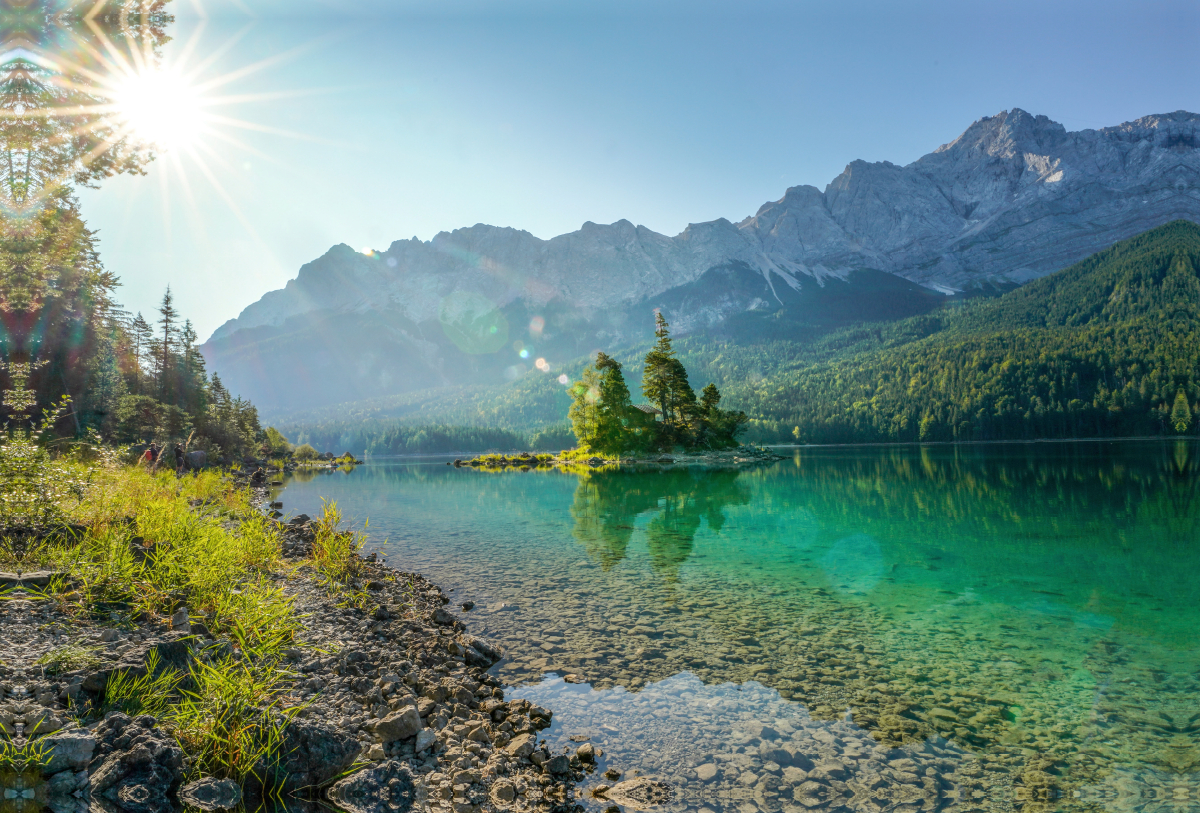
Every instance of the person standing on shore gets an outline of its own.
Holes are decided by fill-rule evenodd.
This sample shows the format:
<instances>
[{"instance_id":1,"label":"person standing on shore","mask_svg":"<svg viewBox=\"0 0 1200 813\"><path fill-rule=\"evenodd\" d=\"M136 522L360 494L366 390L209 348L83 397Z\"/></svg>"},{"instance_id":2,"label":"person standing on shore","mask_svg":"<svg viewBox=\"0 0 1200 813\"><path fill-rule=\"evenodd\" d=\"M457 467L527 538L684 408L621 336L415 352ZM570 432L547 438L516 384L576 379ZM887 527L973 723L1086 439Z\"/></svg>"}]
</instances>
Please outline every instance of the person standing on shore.
<instances>
[{"instance_id":1,"label":"person standing on shore","mask_svg":"<svg viewBox=\"0 0 1200 813\"><path fill-rule=\"evenodd\" d=\"M175 469L177 477L182 476L185 465L185 457L181 443L176 443L174 447Z\"/></svg>"}]
</instances>

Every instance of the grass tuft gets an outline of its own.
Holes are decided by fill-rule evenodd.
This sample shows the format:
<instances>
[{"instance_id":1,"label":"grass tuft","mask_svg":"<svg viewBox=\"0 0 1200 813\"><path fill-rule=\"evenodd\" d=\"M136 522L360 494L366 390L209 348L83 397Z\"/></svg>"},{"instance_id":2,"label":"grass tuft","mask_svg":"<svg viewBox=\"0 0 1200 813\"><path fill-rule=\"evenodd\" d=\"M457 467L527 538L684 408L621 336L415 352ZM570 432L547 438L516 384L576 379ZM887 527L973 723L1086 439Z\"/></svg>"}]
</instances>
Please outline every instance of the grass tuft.
<instances>
[{"instance_id":1,"label":"grass tuft","mask_svg":"<svg viewBox=\"0 0 1200 813\"><path fill-rule=\"evenodd\" d=\"M102 661L97 656L99 649L95 647L88 647L72 644L68 644L50 651L43 655L35 661L36 665L43 666L46 673L53 675L100 665Z\"/></svg>"}]
</instances>

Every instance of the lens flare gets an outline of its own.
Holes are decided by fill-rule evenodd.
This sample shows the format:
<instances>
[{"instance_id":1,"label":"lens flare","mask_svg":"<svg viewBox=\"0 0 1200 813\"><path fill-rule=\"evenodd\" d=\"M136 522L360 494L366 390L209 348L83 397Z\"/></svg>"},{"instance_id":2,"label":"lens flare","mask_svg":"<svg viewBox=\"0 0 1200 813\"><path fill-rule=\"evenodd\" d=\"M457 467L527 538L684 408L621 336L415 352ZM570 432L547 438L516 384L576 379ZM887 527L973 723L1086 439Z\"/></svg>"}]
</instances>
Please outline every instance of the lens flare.
<instances>
[{"instance_id":1,"label":"lens flare","mask_svg":"<svg viewBox=\"0 0 1200 813\"><path fill-rule=\"evenodd\" d=\"M541 337L545 324L544 318L540 316L535 316L530 320L529 327L530 336L536 339Z\"/></svg>"},{"instance_id":2,"label":"lens flare","mask_svg":"<svg viewBox=\"0 0 1200 813\"><path fill-rule=\"evenodd\" d=\"M519 351L519 357L526 360L530 355L530 351L524 348Z\"/></svg>"},{"instance_id":3,"label":"lens flare","mask_svg":"<svg viewBox=\"0 0 1200 813\"><path fill-rule=\"evenodd\" d=\"M112 94L112 100L117 118L137 140L165 149L190 146L203 131L202 101L198 92L182 75L177 72L146 67L142 70L128 74L117 83Z\"/></svg>"},{"instance_id":4,"label":"lens flare","mask_svg":"<svg viewBox=\"0 0 1200 813\"><path fill-rule=\"evenodd\" d=\"M557 379L560 384L565 386L570 384L570 379L566 374L562 374Z\"/></svg>"},{"instance_id":5,"label":"lens flare","mask_svg":"<svg viewBox=\"0 0 1200 813\"><path fill-rule=\"evenodd\" d=\"M543 358L538 358L535 363L536 367L544 372L548 372L550 367L549 363Z\"/></svg>"}]
</instances>

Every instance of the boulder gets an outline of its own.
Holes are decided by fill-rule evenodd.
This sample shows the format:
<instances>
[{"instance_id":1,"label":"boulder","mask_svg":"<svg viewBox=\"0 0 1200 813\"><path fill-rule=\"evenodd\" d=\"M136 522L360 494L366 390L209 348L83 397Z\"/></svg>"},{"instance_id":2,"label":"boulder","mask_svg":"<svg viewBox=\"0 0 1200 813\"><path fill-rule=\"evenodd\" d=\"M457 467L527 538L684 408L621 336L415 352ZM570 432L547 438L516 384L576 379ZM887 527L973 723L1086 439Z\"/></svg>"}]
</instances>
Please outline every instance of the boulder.
<instances>
[{"instance_id":1,"label":"boulder","mask_svg":"<svg viewBox=\"0 0 1200 813\"><path fill-rule=\"evenodd\" d=\"M199 450L194 450L186 454L185 459L188 468L192 470L201 470L207 466L207 455L205 451Z\"/></svg>"},{"instance_id":2,"label":"boulder","mask_svg":"<svg viewBox=\"0 0 1200 813\"><path fill-rule=\"evenodd\" d=\"M417 708L412 705L392 713L376 723L374 731L384 744L415 737L423 728Z\"/></svg>"},{"instance_id":3,"label":"boulder","mask_svg":"<svg viewBox=\"0 0 1200 813\"><path fill-rule=\"evenodd\" d=\"M398 761L389 760L373 767L361 770L329 787L326 795L335 805L349 813L407 813L418 807L418 793L415 779L408 766Z\"/></svg>"},{"instance_id":4,"label":"boulder","mask_svg":"<svg viewBox=\"0 0 1200 813\"><path fill-rule=\"evenodd\" d=\"M82 729L73 728L55 733L46 737L42 741L45 749L44 754L46 760L43 766L43 773L48 776L64 771L81 771L87 769L92 759L96 746L96 739L92 732Z\"/></svg>"},{"instance_id":5,"label":"boulder","mask_svg":"<svg viewBox=\"0 0 1200 813\"><path fill-rule=\"evenodd\" d=\"M360 752L360 746L353 734L313 720L294 718L283 727L281 744L277 751L260 759L254 770L254 777L247 782L245 790L258 792L269 791L287 794L304 787L323 787L351 765Z\"/></svg>"},{"instance_id":6,"label":"boulder","mask_svg":"<svg viewBox=\"0 0 1200 813\"><path fill-rule=\"evenodd\" d=\"M183 753L168 734L157 727L155 719L147 714L133 719L116 711L107 715L96 729L96 752L90 764L90 791L93 797L99 796L113 803L128 813L154 813L171 807L170 798L181 783L183 772Z\"/></svg>"},{"instance_id":7,"label":"boulder","mask_svg":"<svg viewBox=\"0 0 1200 813\"><path fill-rule=\"evenodd\" d=\"M187 807L210 813L217 811L231 809L239 805L242 799L241 789L237 782L229 779L221 780L209 777L201 779L184 786L179 792L179 799Z\"/></svg>"}]
</instances>

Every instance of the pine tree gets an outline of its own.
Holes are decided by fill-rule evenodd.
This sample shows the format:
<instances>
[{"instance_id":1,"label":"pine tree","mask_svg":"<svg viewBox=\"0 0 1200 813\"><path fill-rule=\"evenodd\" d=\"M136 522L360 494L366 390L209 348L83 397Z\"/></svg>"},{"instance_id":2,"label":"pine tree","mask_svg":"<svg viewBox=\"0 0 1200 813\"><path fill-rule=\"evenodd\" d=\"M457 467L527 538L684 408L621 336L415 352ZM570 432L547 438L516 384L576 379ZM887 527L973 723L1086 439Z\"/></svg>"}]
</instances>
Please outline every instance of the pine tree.
<instances>
[{"instance_id":1,"label":"pine tree","mask_svg":"<svg viewBox=\"0 0 1200 813\"><path fill-rule=\"evenodd\" d=\"M153 360L148 357L153 331L151 326L140 311L132 321L132 340L134 356L134 392L141 395L144 370L154 368Z\"/></svg>"},{"instance_id":2,"label":"pine tree","mask_svg":"<svg viewBox=\"0 0 1200 813\"><path fill-rule=\"evenodd\" d=\"M672 362L678 363L675 358L669 334L669 325L660 311L655 312L657 342L645 358L642 388L643 394L661 410L664 423L670 423L674 416L674 403L672 399L672 375L674 371Z\"/></svg>"},{"instance_id":3,"label":"pine tree","mask_svg":"<svg viewBox=\"0 0 1200 813\"><path fill-rule=\"evenodd\" d=\"M1185 433L1192 423L1192 417L1190 408L1187 397L1182 389L1177 391L1170 415L1170 421L1177 433Z\"/></svg>"},{"instance_id":4,"label":"pine tree","mask_svg":"<svg viewBox=\"0 0 1200 813\"><path fill-rule=\"evenodd\" d=\"M173 306L173 298L168 285L158 309L160 316L158 323L162 328L163 334L161 345L161 359L159 388L161 393L160 398L164 403L169 402L171 391L171 368L172 332L179 313Z\"/></svg>"}]
</instances>

